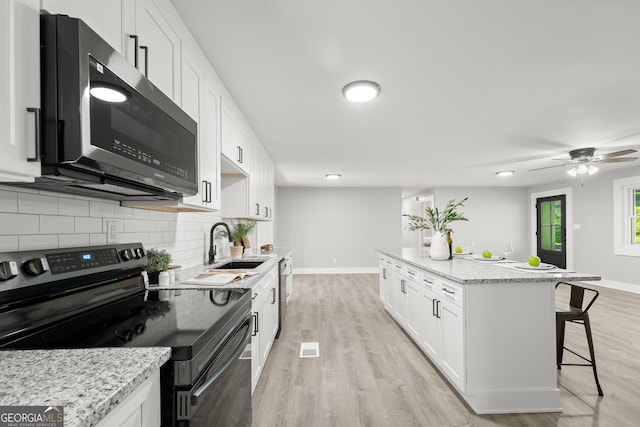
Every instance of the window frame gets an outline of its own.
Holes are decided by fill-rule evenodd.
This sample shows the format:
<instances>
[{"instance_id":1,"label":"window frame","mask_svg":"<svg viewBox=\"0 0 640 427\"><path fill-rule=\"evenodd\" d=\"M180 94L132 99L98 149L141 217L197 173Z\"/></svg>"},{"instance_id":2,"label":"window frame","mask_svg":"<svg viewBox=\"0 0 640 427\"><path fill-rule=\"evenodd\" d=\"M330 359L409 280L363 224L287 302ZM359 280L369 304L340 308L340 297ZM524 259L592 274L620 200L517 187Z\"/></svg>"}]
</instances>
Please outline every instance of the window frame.
<instances>
[{"instance_id":1,"label":"window frame","mask_svg":"<svg viewBox=\"0 0 640 427\"><path fill-rule=\"evenodd\" d=\"M635 191L640 189L640 176L618 179L613 181L613 208L614 240L614 255L618 255L640 257L640 243L636 243L635 234L633 233L636 216L635 207Z\"/></svg>"}]
</instances>

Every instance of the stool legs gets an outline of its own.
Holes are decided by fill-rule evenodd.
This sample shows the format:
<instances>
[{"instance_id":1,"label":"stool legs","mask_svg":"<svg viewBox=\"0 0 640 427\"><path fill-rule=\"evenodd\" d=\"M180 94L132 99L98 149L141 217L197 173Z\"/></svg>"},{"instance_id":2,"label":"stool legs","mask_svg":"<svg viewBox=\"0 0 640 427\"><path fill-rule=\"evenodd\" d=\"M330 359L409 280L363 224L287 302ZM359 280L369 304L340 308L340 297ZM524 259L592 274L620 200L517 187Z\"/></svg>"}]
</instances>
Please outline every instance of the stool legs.
<instances>
[{"instance_id":1,"label":"stool legs","mask_svg":"<svg viewBox=\"0 0 640 427\"><path fill-rule=\"evenodd\" d=\"M585 331L589 348L591 360L591 364L593 369L594 376L598 391L599 396L603 396L603 392L598 379L596 364L594 348L591 331L589 318L588 315L583 318L584 321Z\"/></svg>"},{"instance_id":2,"label":"stool legs","mask_svg":"<svg viewBox=\"0 0 640 427\"><path fill-rule=\"evenodd\" d=\"M561 369L562 362L563 358L564 342L565 332L565 321L560 319L556 318L556 332L557 344L556 342L557 350L557 369Z\"/></svg>"}]
</instances>

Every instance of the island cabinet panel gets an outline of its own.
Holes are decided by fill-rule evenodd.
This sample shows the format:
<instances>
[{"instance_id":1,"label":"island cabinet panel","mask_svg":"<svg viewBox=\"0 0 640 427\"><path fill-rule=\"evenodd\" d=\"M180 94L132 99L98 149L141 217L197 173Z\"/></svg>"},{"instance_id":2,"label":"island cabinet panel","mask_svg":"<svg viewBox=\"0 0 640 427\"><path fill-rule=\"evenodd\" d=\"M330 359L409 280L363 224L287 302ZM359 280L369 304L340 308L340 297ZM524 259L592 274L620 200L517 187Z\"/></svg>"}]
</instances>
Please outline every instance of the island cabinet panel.
<instances>
[{"instance_id":1,"label":"island cabinet panel","mask_svg":"<svg viewBox=\"0 0 640 427\"><path fill-rule=\"evenodd\" d=\"M503 267L491 266L470 260L437 261L416 257L408 260L389 251L380 251L380 296L387 310L430 359L476 413L557 412L561 411L555 359L555 284L558 279L552 275L544 281L540 275L529 273L510 273ZM478 279L470 278L469 271L481 271ZM467 275L462 279L456 279L456 270Z\"/></svg>"}]
</instances>

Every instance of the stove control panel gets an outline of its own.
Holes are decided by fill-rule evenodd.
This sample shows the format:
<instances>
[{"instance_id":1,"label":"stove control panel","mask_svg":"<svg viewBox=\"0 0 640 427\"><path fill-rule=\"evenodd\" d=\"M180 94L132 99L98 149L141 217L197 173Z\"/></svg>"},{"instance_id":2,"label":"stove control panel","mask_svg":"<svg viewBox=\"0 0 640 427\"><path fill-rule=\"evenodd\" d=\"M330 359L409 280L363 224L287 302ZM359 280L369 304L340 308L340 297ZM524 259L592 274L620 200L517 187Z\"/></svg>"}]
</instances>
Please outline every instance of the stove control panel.
<instances>
[{"instance_id":1,"label":"stove control panel","mask_svg":"<svg viewBox=\"0 0 640 427\"><path fill-rule=\"evenodd\" d=\"M141 243L129 243L110 246L102 246L84 247L0 253L0 292L25 285L31 285L54 280L65 280L70 277L78 277L95 272L104 272L126 268L144 268L147 262L145 252Z\"/></svg>"},{"instance_id":2,"label":"stove control panel","mask_svg":"<svg viewBox=\"0 0 640 427\"><path fill-rule=\"evenodd\" d=\"M66 273L72 271L78 271L90 268L108 266L120 263L116 248L108 248L106 249L101 249L65 252L60 252L53 254L47 254L46 258L49 264L52 274ZM129 249L125 249L124 251L129 251Z\"/></svg>"}]
</instances>

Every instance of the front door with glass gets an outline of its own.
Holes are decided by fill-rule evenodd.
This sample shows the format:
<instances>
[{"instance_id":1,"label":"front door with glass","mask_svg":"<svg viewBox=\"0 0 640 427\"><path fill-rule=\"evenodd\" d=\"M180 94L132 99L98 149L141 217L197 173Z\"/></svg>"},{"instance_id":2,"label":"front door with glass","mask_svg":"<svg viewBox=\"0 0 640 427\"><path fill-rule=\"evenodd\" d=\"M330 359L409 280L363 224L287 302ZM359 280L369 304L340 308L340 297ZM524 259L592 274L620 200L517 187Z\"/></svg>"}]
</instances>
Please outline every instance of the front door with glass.
<instances>
[{"instance_id":1,"label":"front door with glass","mask_svg":"<svg viewBox=\"0 0 640 427\"><path fill-rule=\"evenodd\" d=\"M537 235L537 254L543 263L553 264L560 268L566 268L566 199L565 195L558 195L556 196L538 198L536 202L537 222L536 237Z\"/></svg>"}]
</instances>

